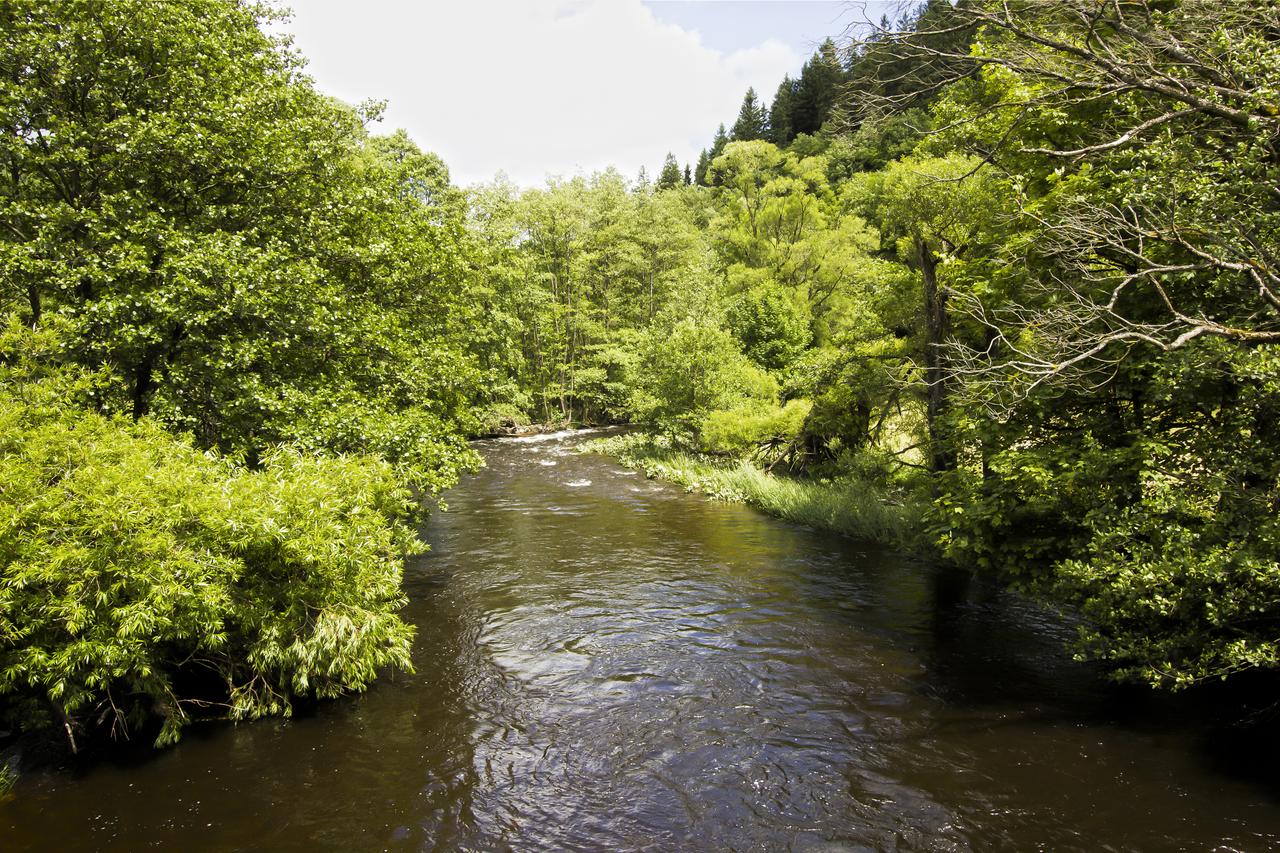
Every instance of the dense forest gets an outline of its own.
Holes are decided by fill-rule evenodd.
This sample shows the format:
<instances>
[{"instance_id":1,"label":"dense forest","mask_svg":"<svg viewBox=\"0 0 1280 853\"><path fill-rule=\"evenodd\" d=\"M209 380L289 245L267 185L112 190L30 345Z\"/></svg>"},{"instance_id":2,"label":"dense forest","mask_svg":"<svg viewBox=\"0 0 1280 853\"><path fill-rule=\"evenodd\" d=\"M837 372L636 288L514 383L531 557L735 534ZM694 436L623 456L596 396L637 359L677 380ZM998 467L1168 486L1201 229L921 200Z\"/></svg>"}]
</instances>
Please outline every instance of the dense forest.
<instances>
[{"instance_id":1,"label":"dense forest","mask_svg":"<svg viewBox=\"0 0 1280 853\"><path fill-rule=\"evenodd\" d=\"M668 156L652 181L611 170L522 190L504 181L463 189L404 133L374 134L381 104L344 105L316 90L301 58L267 26L278 13L255 3L15 0L0 7L0 312L0 707L8 726L55 729L73 750L83 739L142 731L169 744L193 717L288 714L296 701L364 689L384 667L408 667L412 630L397 616L404 559L424 548L414 531L442 493L481 461L466 439L529 424L636 425L604 448L635 464L750 474L761 490L807 489L853 518L843 528L997 577L1082 619L1079 653L1106 661L1118 676L1170 689L1280 669L1280 10L1251 0L1056 0L1052 2L929 1L849 42L828 40L768 104L752 89L694 164Z\"/></svg>"}]
</instances>

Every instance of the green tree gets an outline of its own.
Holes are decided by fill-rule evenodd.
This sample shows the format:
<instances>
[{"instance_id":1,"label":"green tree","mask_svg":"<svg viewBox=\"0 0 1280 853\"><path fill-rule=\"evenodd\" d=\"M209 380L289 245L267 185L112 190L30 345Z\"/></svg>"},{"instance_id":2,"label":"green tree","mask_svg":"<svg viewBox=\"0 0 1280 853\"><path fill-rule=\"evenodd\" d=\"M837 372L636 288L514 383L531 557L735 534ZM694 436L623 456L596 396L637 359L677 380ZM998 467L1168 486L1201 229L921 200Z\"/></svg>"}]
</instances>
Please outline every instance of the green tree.
<instances>
[{"instance_id":1,"label":"green tree","mask_svg":"<svg viewBox=\"0 0 1280 853\"><path fill-rule=\"evenodd\" d=\"M673 153L668 153L666 157L655 186L657 190L673 189L683 184L683 176L678 162Z\"/></svg>"},{"instance_id":2,"label":"green tree","mask_svg":"<svg viewBox=\"0 0 1280 853\"><path fill-rule=\"evenodd\" d=\"M785 75L775 94L769 113L770 141L781 148L787 146L795 136L793 120L793 114L798 82Z\"/></svg>"},{"instance_id":3,"label":"green tree","mask_svg":"<svg viewBox=\"0 0 1280 853\"><path fill-rule=\"evenodd\" d=\"M0 205L7 226L0 235L4 308L23 310L32 324L53 313L73 321L66 357L84 365L110 364L112 379L96 402L101 411L155 416L173 428L190 431L202 446L256 457L277 441L296 441L329 451L373 450L403 464L405 474L426 490L446 486L472 456L460 440L469 370L445 335L459 280L457 248L460 208L447 194L447 171L404 139L371 141L361 124L378 110L357 113L320 94L301 78L297 57L263 34L267 13L260 7L210 0L174 5L121 0L98 5L22 0L3 9L0 97L5 127Z\"/></svg>"},{"instance_id":4,"label":"green tree","mask_svg":"<svg viewBox=\"0 0 1280 853\"><path fill-rule=\"evenodd\" d=\"M700 151L698 160L694 170L694 183L699 186L707 186L707 175L711 162L711 158L708 150L704 149Z\"/></svg>"},{"instance_id":5,"label":"green tree","mask_svg":"<svg viewBox=\"0 0 1280 853\"><path fill-rule=\"evenodd\" d=\"M768 112L763 104L758 101L757 96L753 88L748 88L743 100L739 113L730 133L730 139L737 141L747 141L765 138L769 134Z\"/></svg>"},{"instance_id":6,"label":"green tree","mask_svg":"<svg viewBox=\"0 0 1280 853\"><path fill-rule=\"evenodd\" d=\"M1280 304L1275 298L1276 205L1276 107L1268 100L1280 63L1271 33L1280 23L1274 5L1238 2L1140 7L1069 1L1048 5L969 3L950 10L967 26L983 28L981 41L939 57L982 64L981 73L958 80L935 106L937 126L949 128L927 144L970 149L1014 178L1023 212L999 249L1008 281L965 301L963 315L983 333L954 350L970 412L996 415L961 418L958 425L983 447L982 462L948 475L938 506L939 531L950 555L990 568L1048 598L1068 602L1086 615L1082 647L1131 676L1172 688L1277 668L1276 626L1280 620L1273 521L1277 484L1275 390Z\"/></svg>"},{"instance_id":7,"label":"green tree","mask_svg":"<svg viewBox=\"0 0 1280 853\"><path fill-rule=\"evenodd\" d=\"M790 130L794 134L817 134L830 117L839 97L845 76L834 41L828 37L820 46L818 50L804 65L796 85L790 114L791 120Z\"/></svg>"},{"instance_id":8,"label":"green tree","mask_svg":"<svg viewBox=\"0 0 1280 853\"><path fill-rule=\"evenodd\" d=\"M412 629L399 619L402 558L420 547L412 532L413 497L388 464L361 457L317 457L291 449L272 450L255 469L201 451L147 417L105 416L88 410L111 376L58 366L67 323L57 319L35 333L12 317L0 334L0 511L7 520L0 534L0 719L31 732L51 725L75 751L88 735L126 738L157 716L162 724L156 743L172 743L193 716L215 713L235 719L290 713L294 697L331 697L365 688L386 665L408 669Z\"/></svg>"},{"instance_id":9,"label":"green tree","mask_svg":"<svg viewBox=\"0 0 1280 853\"><path fill-rule=\"evenodd\" d=\"M754 288L767 280L789 290L808 315L813 339L825 336L827 318L842 305L841 287L874 246L874 237L860 218L843 211L826 178L826 164L822 158L798 158L790 151L783 152L766 141L732 142L711 167L716 184L719 212L713 223L731 292Z\"/></svg>"},{"instance_id":10,"label":"green tree","mask_svg":"<svg viewBox=\"0 0 1280 853\"><path fill-rule=\"evenodd\" d=\"M777 384L741 353L732 335L717 324L703 319L681 319L668 326L664 324L655 327L644 352L641 377L633 405L638 418L678 437L693 440L706 417L712 411L731 408L749 399L773 402L777 392Z\"/></svg>"},{"instance_id":11,"label":"green tree","mask_svg":"<svg viewBox=\"0 0 1280 853\"><path fill-rule=\"evenodd\" d=\"M1002 235L996 221L1001 211L1012 206L1012 193L1006 184L977 168L980 162L957 154L944 158L911 158L893 163L882 172L867 174L853 189L854 200L879 227L883 243L896 246L897 255L915 271L920 281L923 324L921 351L926 402L926 419L930 440L929 462L933 471L947 471L957 467L958 449L955 437L950 432L948 417L957 380L954 361L950 356L953 330L951 278L957 283L973 273L965 267L965 261L976 256L981 263L983 247L997 242Z\"/></svg>"}]
</instances>

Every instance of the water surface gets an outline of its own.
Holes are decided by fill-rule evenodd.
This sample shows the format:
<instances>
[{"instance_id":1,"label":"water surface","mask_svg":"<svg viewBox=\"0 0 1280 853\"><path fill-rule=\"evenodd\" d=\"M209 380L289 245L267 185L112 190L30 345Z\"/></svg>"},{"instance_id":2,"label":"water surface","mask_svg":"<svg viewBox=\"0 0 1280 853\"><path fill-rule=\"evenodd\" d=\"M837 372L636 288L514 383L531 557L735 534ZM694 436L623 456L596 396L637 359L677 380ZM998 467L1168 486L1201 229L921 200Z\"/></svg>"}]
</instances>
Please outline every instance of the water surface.
<instances>
[{"instance_id":1,"label":"water surface","mask_svg":"<svg viewBox=\"0 0 1280 853\"><path fill-rule=\"evenodd\" d=\"M877 549L693 496L573 449L576 436L482 443L489 467L448 495L450 512L434 516L425 533L434 550L409 568L407 618L418 626L414 674L387 677L365 696L329 703L296 720L198 727L174 750L28 774L0 812L0 846L5 850L864 850L1263 850L1280 846L1280 811L1267 784L1221 765L1224 752L1178 710L1137 690L1117 690L1062 651L1063 625L1017 598Z\"/></svg>"}]
</instances>

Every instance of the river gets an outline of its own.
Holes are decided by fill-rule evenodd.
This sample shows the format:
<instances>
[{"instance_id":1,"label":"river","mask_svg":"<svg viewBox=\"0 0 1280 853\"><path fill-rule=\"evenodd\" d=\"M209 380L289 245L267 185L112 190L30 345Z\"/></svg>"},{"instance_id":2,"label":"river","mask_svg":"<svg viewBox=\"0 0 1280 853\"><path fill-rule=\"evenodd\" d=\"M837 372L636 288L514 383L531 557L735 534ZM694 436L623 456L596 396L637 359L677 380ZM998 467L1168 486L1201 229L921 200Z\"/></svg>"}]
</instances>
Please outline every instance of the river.
<instances>
[{"instance_id":1,"label":"river","mask_svg":"<svg viewBox=\"0 0 1280 853\"><path fill-rule=\"evenodd\" d=\"M433 515L425 534L433 550L407 570L408 619L418 626L414 674L389 676L363 696L325 703L294 720L196 726L177 747L157 753L128 751L75 768L32 771L0 809L0 848L7 850L799 850L1263 850L1280 846L1276 788L1216 732L1190 723L1181 705L1108 683L1062 650L1063 624L1014 596L885 551L769 518L744 507L713 502L575 450L578 435L482 442L489 466L448 494L449 512Z\"/></svg>"}]
</instances>

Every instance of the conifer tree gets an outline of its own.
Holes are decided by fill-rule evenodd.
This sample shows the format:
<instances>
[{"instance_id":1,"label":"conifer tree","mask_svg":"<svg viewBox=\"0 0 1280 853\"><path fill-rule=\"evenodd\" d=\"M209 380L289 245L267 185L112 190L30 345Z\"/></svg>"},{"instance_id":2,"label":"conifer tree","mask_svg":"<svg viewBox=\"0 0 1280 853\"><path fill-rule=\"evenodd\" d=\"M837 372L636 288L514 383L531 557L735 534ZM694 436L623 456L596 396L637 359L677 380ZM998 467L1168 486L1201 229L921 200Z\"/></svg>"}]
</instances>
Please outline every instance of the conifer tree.
<instances>
[{"instance_id":1,"label":"conifer tree","mask_svg":"<svg viewBox=\"0 0 1280 853\"><path fill-rule=\"evenodd\" d=\"M684 167L683 178L684 185L688 186L692 184L692 174L690 165L686 163Z\"/></svg>"},{"instance_id":2,"label":"conifer tree","mask_svg":"<svg viewBox=\"0 0 1280 853\"><path fill-rule=\"evenodd\" d=\"M656 190L672 189L680 185L682 181L682 175L680 167L674 154L669 152L666 156L656 184Z\"/></svg>"},{"instance_id":3,"label":"conifer tree","mask_svg":"<svg viewBox=\"0 0 1280 853\"><path fill-rule=\"evenodd\" d=\"M694 182L699 186L707 186L706 180L711 158L707 150L703 149L700 153L694 172Z\"/></svg>"},{"instance_id":4,"label":"conifer tree","mask_svg":"<svg viewBox=\"0 0 1280 853\"><path fill-rule=\"evenodd\" d=\"M709 153L709 159L714 160L723 150L729 140L724 124L722 122L719 126Z\"/></svg>"},{"instance_id":5,"label":"conifer tree","mask_svg":"<svg viewBox=\"0 0 1280 853\"><path fill-rule=\"evenodd\" d=\"M830 116L845 77L834 41L828 37L802 69L795 93L794 105L791 114L793 134L817 133Z\"/></svg>"},{"instance_id":6,"label":"conifer tree","mask_svg":"<svg viewBox=\"0 0 1280 853\"><path fill-rule=\"evenodd\" d=\"M707 154L707 162L706 167L703 171L703 185L713 185L709 169L711 164L723 151L730 140L723 123L719 125L711 147Z\"/></svg>"},{"instance_id":7,"label":"conifer tree","mask_svg":"<svg viewBox=\"0 0 1280 853\"><path fill-rule=\"evenodd\" d=\"M788 145L794 137L792 113L794 109L797 81L785 75L779 86L769 113L769 124L770 128L769 137L774 144L780 147Z\"/></svg>"},{"instance_id":8,"label":"conifer tree","mask_svg":"<svg viewBox=\"0 0 1280 853\"><path fill-rule=\"evenodd\" d=\"M732 129L731 136L734 141L747 141L765 138L768 131L768 114L764 106L758 99L754 89L749 87L744 97L738 117Z\"/></svg>"}]
</instances>

